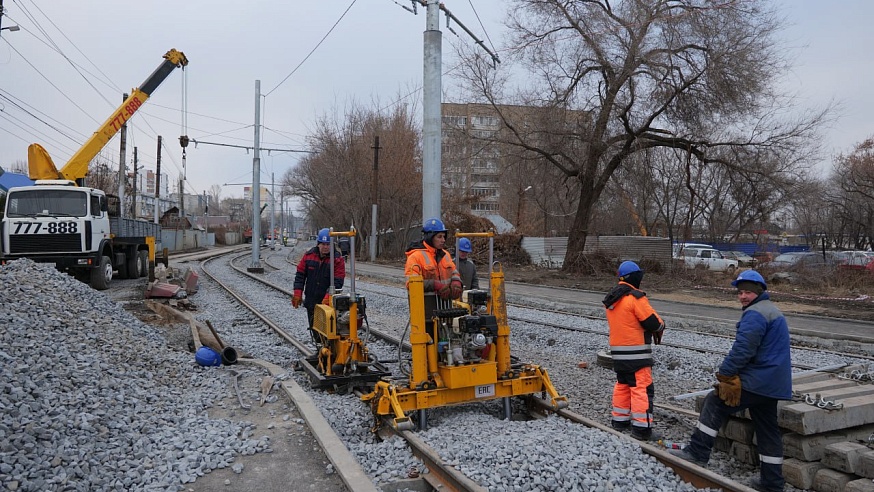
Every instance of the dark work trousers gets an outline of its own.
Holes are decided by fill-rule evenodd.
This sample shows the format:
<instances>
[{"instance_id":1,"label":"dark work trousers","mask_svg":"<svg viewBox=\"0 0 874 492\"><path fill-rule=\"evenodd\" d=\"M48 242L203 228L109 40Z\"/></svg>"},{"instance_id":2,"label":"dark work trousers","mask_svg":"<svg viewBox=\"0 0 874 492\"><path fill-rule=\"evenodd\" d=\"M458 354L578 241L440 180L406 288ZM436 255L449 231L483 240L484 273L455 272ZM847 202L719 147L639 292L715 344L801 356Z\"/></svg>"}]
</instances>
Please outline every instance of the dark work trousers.
<instances>
[{"instance_id":1,"label":"dark work trousers","mask_svg":"<svg viewBox=\"0 0 874 492\"><path fill-rule=\"evenodd\" d=\"M318 345L320 343L320 339L317 335L315 331L313 330L315 305L309 306L310 305L305 305L307 311L308 321L308 330L313 341L313 343Z\"/></svg>"},{"instance_id":2,"label":"dark work trousers","mask_svg":"<svg viewBox=\"0 0 874 492\"><path fill-rule=\"evenodd\" d=\"M742 390L740 404L735 407L727 406L713 391L708 394L699 417L698 425L691 438L690 444L684 449L697 459L708 461L718 431L726 421L730 415L748 409L754 426L761 467L761 485L769 491L783 491L784 481L782 472L783 454L782 438L777 419L777 400Z\"/></svg>"}]
</instances>

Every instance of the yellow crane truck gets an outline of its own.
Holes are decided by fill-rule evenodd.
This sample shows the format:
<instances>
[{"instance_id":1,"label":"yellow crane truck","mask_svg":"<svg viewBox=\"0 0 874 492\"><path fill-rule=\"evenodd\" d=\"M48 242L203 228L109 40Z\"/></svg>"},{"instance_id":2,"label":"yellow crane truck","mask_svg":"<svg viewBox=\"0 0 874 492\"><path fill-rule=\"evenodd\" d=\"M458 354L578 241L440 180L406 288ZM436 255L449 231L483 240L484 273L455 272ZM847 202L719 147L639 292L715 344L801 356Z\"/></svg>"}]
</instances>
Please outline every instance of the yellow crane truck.
<instances>
[{"instance_id":1,"label":"yellow crane truck","mask_svg":"<svg viewBox=\"0 0 874 492\"><path fill-rule=\"evenodd\" d=\"M160 238L160 226L151 222L121 217L122 204L113 207L103 190L84 186L89 163L142 105L175 68L187 66L188 60L182 52L172 49L164 55L164 60L140 87L136 88L60 170L56 168L46 150L37 143L28 147L29 177L35 181L35 185L10 188L7 193L5 211L0 228L0 264L25 257L38 262L54 263L59 270L68 272L99 290L108 289L115 269L121 278L135 278L147 275L150 262L154 262L156 238Z\"/></svg>"}]
</instances>

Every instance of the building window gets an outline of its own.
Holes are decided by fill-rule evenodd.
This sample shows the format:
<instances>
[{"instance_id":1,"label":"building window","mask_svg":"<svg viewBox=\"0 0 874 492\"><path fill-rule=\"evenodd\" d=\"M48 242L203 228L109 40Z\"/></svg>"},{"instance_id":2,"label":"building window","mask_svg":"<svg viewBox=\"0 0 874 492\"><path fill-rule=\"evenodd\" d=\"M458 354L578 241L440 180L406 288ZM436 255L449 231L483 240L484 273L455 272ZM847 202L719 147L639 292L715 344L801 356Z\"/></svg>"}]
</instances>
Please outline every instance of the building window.
<instances>
[{"instance_id":1,"label":"building window","mask_svg":"<svg viewBox=\"0 0 874 492\"><path fill-rule=\"evenodd\" d=\"M442 120L443 124L448 127L461 128L465 128L467 124L467 116L443 116Z\"/></svg>"},{"instance_id":2,"label":"building window","mask_svg":"<svg viewBox=\"0 0 874 492\"><path fill-rule=\"evenodd\" d=\"M499 121L497 117L491 116L473 116L471 119L472 126L479 127L496 127L499 125Z\"/></svg>"}]
</instances>

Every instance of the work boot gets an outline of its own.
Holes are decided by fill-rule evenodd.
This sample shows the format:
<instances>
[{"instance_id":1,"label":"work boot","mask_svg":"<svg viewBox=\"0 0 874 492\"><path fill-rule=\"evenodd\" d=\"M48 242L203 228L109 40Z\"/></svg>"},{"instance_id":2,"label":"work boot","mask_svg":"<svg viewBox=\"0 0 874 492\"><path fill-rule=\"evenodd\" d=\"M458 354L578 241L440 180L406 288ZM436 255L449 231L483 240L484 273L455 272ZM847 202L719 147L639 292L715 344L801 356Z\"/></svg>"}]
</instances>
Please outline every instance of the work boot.
<instances>
[{"instance_id":1,"label":"work boot","mask_svg":"<svg viewBox=\"0 0 874 492\"><path fill-rule=\"evenodd\" d=\"M615 430L619 432L626 432L631 429L630 428L630 422L611 421L611 427Z\"/></svg>"},{"instance_id":2,"label":"work boot","mask_svg":"<svg viewBox=\"0 0 874 492\"><path fill-rule=\"evenodd\" d=\"M695 464L703 467L707 465L707 461L698 458L693 455L684 449L668 449L667 452L672 455Z\"/></svg>"},{"instance_id":3,"label":"work boot","mask_svg":"<svg viewBox=\"0 0 874 492\"><path fill-rule=\"evenodd\" d=\"M650 428L644 429L632 427L631 436L635 439L641 441L652 441L654 442L662 439L662 435L654 431Z\"/></svg>"},{"instance_id":4,"label":"work boot","mask_svg":"<svg viewBox=\"0 0 874 492\"><path fill-rule=\"evenodd\" d=\"M782 487L774 489L764 486L759 478L751 478L749 482L750 483L750 487L760 492L781 492L785 489Z\"/></svg>"}]
</instances>

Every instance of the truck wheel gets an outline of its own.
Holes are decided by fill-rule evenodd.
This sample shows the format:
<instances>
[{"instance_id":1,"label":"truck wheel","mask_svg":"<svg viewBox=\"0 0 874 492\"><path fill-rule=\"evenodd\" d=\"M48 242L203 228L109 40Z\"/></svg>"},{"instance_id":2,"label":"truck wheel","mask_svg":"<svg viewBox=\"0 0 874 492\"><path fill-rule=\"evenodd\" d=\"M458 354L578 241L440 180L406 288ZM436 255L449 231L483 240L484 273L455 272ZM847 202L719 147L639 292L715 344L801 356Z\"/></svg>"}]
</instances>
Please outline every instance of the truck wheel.
<instances>
[{"instance_id":1,"label":"truck wheel","mask_svg":"<svg viewBox=\"0 0 874 492\"><path fill-rule=\"evenodd\" d=\"M109 288L113 273L113 268L111 260L108 256L100 256L100 263L98 267L91 270L90 285L97 290L105 290Z\"/></svg>"},{"instance_id":2,"label":"truck wheel","mask_svg":"<svg viewBox=\"0 0 874 492\"><path fill-rule=\"evenodd\" d=\"M139 263L140 267L139 274L140 277L144 277L148 276L149 259L148 255L148 251L139 251L138 254Z\"/></svg>"},{"instance_id":3,"label":"truck wheel","mask_svg":"<svg viewBox=\"0 0 874 492\"><path fill-rule=\"evenodd\" d=\"M124 273L122 273L120 267L118 273L121 278L140 278L140 274L139 270L140 266L140 255L135 251L133 251L124 255Z\"/></svg>"}]
</instances>

